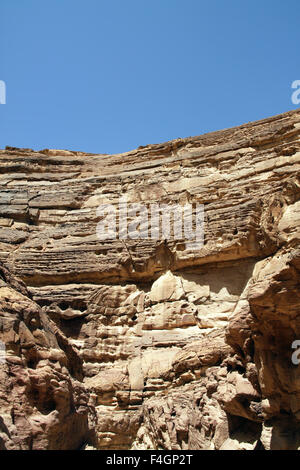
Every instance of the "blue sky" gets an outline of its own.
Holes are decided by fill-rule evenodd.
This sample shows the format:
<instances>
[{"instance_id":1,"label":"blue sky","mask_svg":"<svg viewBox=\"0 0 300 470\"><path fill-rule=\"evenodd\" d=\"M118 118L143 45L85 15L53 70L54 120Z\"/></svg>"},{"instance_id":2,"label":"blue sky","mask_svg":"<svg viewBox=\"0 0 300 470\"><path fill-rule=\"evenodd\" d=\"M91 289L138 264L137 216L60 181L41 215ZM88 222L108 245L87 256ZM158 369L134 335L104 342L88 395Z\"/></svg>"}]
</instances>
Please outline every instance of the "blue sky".
<instances>
[{"instance_id":1,"label":"blue sky","mask_svg":"<svg viewBox=\"0 0 300 470\"><path fill-rule=\"evenodd\" d=\"M0 0L1 29L0 34L0 79L7 83L7 104L0 106L0 149L7 145L37 149L60 148L98 153L116 153L130 150L139 146L200 134L237 125L297 108L291 101L291 83L300 78L300 55L299 0L51 0Z\"/></svg>"}]
</instances>

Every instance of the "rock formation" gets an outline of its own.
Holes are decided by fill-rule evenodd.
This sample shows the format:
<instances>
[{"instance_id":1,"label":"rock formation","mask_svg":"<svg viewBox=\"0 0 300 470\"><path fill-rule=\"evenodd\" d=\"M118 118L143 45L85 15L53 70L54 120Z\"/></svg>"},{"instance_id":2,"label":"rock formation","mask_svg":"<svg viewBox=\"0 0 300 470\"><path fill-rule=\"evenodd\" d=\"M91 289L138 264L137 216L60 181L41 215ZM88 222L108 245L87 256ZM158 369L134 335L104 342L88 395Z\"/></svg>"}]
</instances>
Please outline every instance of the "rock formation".
<instances>
[{"instance_id":1,"label":"rock formation","mask_svg":"<svg viewBox=\"0 0 300 470\"><path fill-rule=\"evenodd\" d=\"M60 150L35 151L8 147L0 153L0 339L4 349L0 361L0 449L205 449L298 449L300 445L300 369L292 360L292 343L300 338L300 110L231 129L144 147L121 155L96 155ZM98 205L108 203L117 205L121 194L131 203L204 204L205 223L204 246L191 250L184 239L113 239L100 241L95 230L99 222Z\"/></svg>"}]
</instances>

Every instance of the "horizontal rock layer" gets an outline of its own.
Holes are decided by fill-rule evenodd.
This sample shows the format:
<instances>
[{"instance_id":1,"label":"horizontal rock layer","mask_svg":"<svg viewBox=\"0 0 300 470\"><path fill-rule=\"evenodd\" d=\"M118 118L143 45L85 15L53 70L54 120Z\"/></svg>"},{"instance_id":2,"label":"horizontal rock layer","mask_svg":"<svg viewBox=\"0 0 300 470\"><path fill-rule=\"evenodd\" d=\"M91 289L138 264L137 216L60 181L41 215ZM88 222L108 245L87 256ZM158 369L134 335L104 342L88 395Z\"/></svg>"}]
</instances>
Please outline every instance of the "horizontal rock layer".
<instances>
[{"instance_id":1,"label":"horizontal rock layer","mask_svg":"<svg viewBox=\"0 0 300 470\"><path fill-rule=\"evenodd\" d=\"M292 361L292 343L300 337L299 307L300 137L300 111L295 111L232 129L145 147L121 155L96 155L60 150L34 151L9 147L0 151L0 338L4 357L0 362L0 449L159 449L295 449L299 447L300 395L299 368ZM185 239L164 238L112 239L99 241L96 228L102 219L97 209L101 204L113 204L117 211L120 195L129 203L141 203L148 208L153 204L204 204L204 245L192 249Z\"/></svg>"}]
</instances>

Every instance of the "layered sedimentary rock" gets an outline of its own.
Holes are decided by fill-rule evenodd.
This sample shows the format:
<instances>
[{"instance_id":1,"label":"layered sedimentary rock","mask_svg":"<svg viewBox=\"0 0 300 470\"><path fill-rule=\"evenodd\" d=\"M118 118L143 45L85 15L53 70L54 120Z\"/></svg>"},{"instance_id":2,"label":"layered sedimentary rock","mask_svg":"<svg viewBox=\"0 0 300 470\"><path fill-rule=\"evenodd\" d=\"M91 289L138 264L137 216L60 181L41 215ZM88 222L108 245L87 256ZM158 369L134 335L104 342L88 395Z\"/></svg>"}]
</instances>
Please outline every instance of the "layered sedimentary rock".
<instances>
[{"instance_id":1,"label":"layered sedimentary rock","mask_svg":"<svg viewBox=\"0 0 300 470\"><path fill-rule=\"evenodd\" d=\"M0 357L0 449L240 449L297 449L300 445L300 377L298 364L292 361L292 343L300 337L300 248L300 112L296 111L232 129L145 147L121 155L95 155L59 150L34 151L9 147L0 151L0 339L5 353ZM96 209L103 204L118 205L120 196L126 197L128 203L186 205L204 204L204 245L192 250L185 239L98 239L96 229L102 217Z\"/></svg>"}]
</instances>

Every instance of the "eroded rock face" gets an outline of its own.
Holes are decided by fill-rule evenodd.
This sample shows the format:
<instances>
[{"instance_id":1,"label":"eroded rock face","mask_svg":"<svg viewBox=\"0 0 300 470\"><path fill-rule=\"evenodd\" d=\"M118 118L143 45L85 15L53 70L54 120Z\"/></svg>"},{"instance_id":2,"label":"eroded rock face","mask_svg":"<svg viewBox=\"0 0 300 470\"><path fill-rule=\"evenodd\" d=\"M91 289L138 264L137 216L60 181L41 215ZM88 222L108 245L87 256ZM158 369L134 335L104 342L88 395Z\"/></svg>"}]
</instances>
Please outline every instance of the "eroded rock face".
<instances>
[{"instance_id":1,"label":"eroded rock face","mask_svg":"<svg viewBox=\"0 0 300 470\"><path fill-rule=\"evenodd\" d=\"M1 414L0 421L0 450L9 449L19 450L34 449L76 449L85 442L89 435L88 414L89 393L85 388L76 359L76 353L68 341L36 303L29 298L26 287L21 284L2 267L0 267L0 320L1 340L5 345L5 361L1 360L0 403Z\"/></svg>"},{"instance_id":2,"label":"eroded rock face","mask_svg":"<svg viewBox=\"0 0 300 470\"><path fill-rule=\"evenodd\" d=\"M292 362L292 343L300 337L300 274L300 181L300 115L297 111L225 131L146 147L120 155L94 155L58 150L34 151L10 148L0 151L0 303L0 340L5 346L4 360L0 358L0 449L77 449L89 446L99 449L294 449L300 448L300 368ZM191 250L185 240L133 239L99 241L96 231L100 218L96 207L106 203L118 205L119 195L126 196L129 203L205 204L205 239L203 247Z\"/></svg>"}]
</instances>

